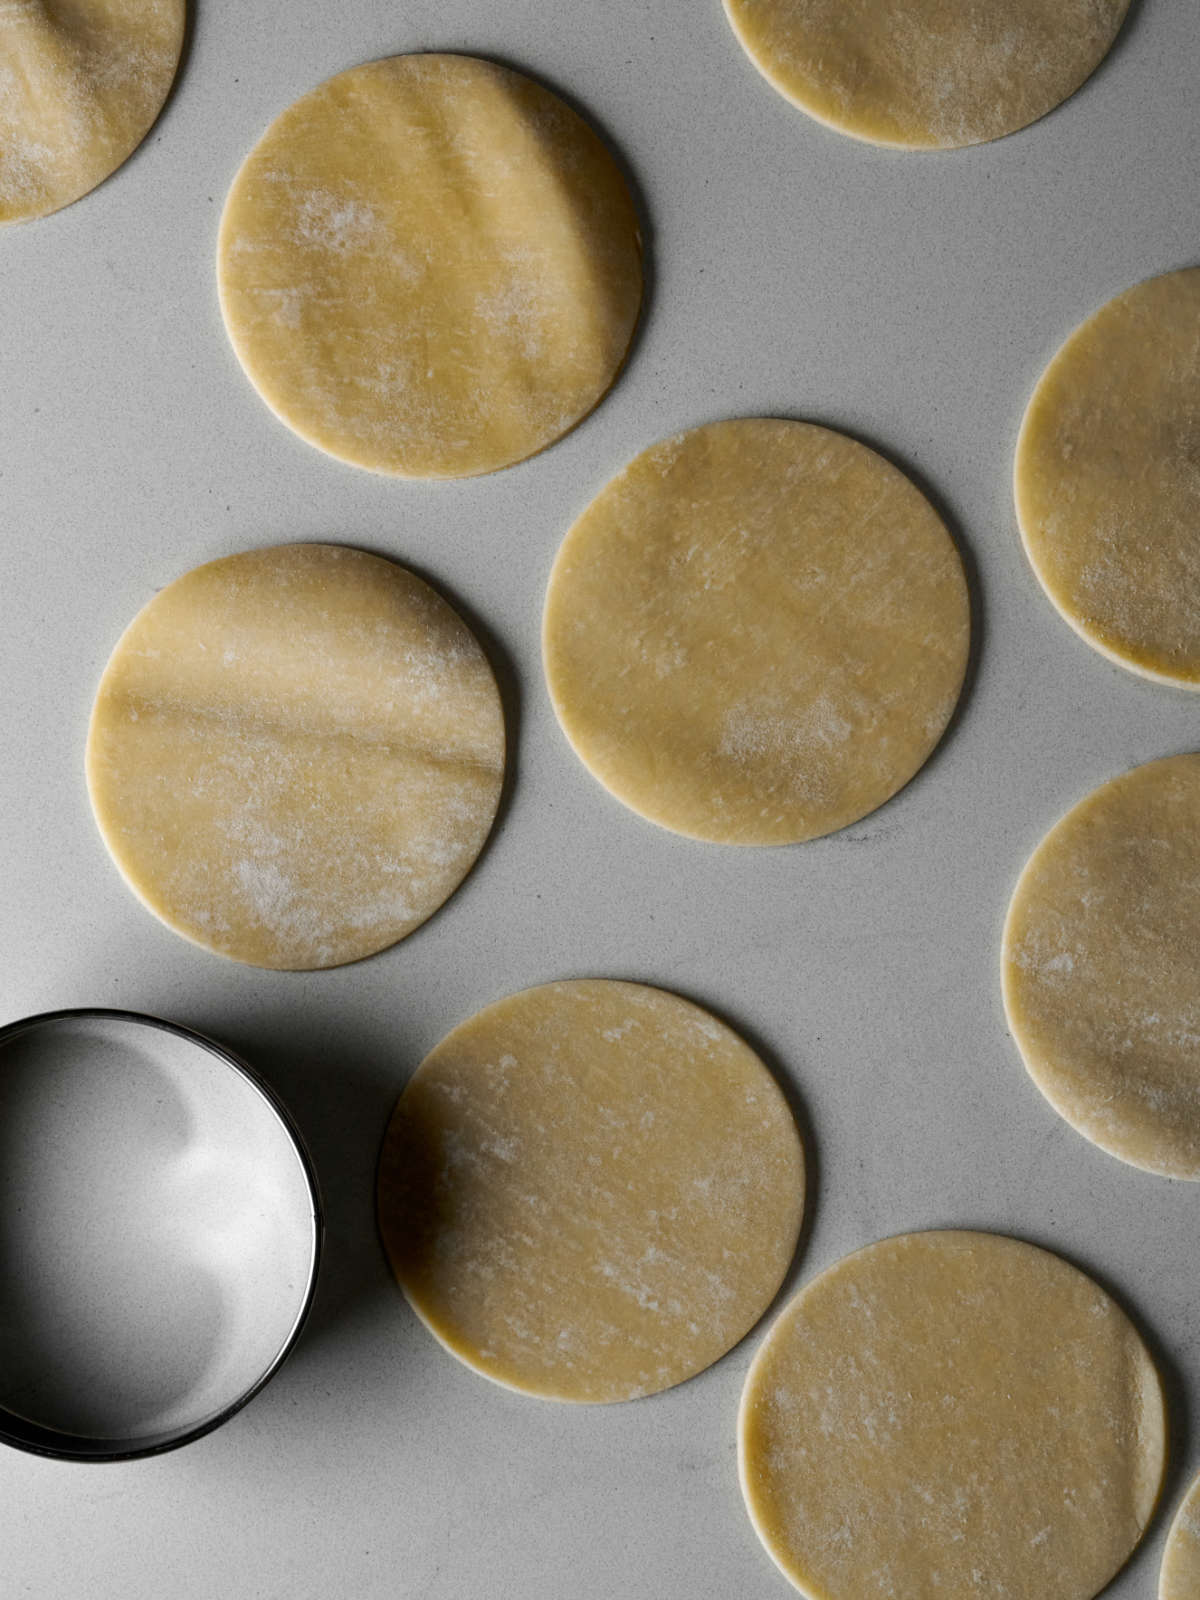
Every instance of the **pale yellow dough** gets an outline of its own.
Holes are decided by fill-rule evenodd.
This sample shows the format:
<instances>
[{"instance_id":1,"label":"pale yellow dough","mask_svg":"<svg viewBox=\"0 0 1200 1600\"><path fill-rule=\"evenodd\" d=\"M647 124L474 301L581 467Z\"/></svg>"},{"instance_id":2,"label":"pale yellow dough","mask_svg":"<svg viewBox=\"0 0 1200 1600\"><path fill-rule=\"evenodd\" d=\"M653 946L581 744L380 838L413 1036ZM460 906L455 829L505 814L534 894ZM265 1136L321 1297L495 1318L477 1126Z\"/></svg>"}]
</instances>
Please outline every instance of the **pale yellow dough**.
<instances>
[{"instance_id":1,"label":"pale yellow dough","mask_svg":"<svg viewBox=\"0 0 1200 1600\"><path fill-rule=\"evenodd\" d=\"M1146 1530L1160 1491L1165 1462L1166 1420L1162 1391L1150 1357L1124 1312L1087 1277L1052 1254L1010 1238L947 1230L899 1236L857 1251L818 1276L793 1299L772 1327L747 1376L739 1421L740 1470L746 1502L756 1530L783 1573L812 1600L964 1600L968 1595L1023 1600L1091 1600L1124 1563Z\"/></svg>"},{"instance_id":2,"label":"pale yellow dough","mask_svg":"<svg viewBox=\"0 0 1200 1600\"><path fill-rule=\"evenodd\" d=\"M87 781L99 828L121 872L142 901L173 930L222 955L264 968L325 968L364 957L403 938L439 908L469 870L489 833L500 795L504 762L503 712L490 666L472 633L444 600L409 571L359 550L323 545L288 545L237 555L192 570L156 595L124 633L104 673L94 708L87 749Z\"/></svg>"},{"instance_id":3,"label":"pale yellow dough","mask_svg":"<svg viewBox=\"0 0 1200 1600\"><path fill-rule=\"evenodd\" d=\"M1011 1030L1031 1075L1055 1109L1092 1142L1129 1163L1164 1176L1200 1180L1200 787L1200 754L1187 754L1149 763L1105 784L1073 808L1048 834L1024 868L1009 909L1003 944L1004 999Z\"/></svg>"},{"instance_id":4,"label":"pale yellow dough","mask_svg":"<svg viewBox=\"0 0 1200 1600\"><path fill-rule=\"evenodd\" d=\"M116 170L142 141L160 112L177 70L185 26L185 0L0 0L0 224L35 218L62 208L90 191Z\"/></svg>"},{"instance_id":5,"label":"pale yellow dough","mask_svg":"<svg viewBox=\"0 0 1200 1600\"><path fill-rule=\"evenodd\" d=\"M755 845L801 841L839 829L883 804L918 771L946 728L960 690L969 651L969 604L961 561L938 515L911 482L879 455L846 436L805 423L757 418L714 423L670 438L641 454L602 491L565 539L551 574L544 619L544 667L557 716L575 751L600 782L635 812L685 835L716 842Z\"/></svg>"},{"instance_id":6,"label":"pale yellow dough","mask_svg":"<svg viewBox=\"0 0 1200 1600\"><path fill-rule=\"evenodd\" d=\"M954 148L1000 138L1038 120L1076 92L1103 60L1121 27L1131 0L725 0L725 9L738 39L767 81L796 106L839 132L876 144L912 149Z\"/></svg>"},{"instance_id":7,"label":"pale yellow dough","mask_svg":"<svg viewBox=\"0 0 1200 1600\"><path fill-rule=\"evenodd\" d=\"M460 55L411 55L376 61L344 72L304 96L274 121L239 171L225 206L219 240L219 289L227 330L247 375L274 412L309 443L360 467L407 477L447 478L486 473L532 456L574 426L605 394L623 361L639 311L642 288L640 236L631 197L610 153L595 132L551 92L509 69Z\"/></svg>"},{"instance_id":8,"label":"pale yellow dough","mask_svg":"<svg viewBox=\"0 0 1200 1600\"><path fill-rule=\"evenodd\" d=\"M582 980L548 984L494 1003L454 1030L421 1064L399 1101L385 1138L379 1172L379 1221L391 1264L410 1304L443 1345L466 1364L503 1385L543 1398L582 1402L619 1402L665 1389L703 1370L736 1344L766 1310L796 1250L805 1193L803 1151L790 1111L770 1073L749 1047L708 1013L670 993L626 982Z\"/></svg>"},{"instance_id":9,"label":"pale yellow dough","mask_svg":"<svg viewBox=\"0 0 1200 1600\"><path fill-rule=\"evenodd\" d=\"M1160 1577L1159 1600L1200 1600L1200 1476L1193 1482L1173 1521L1168 1537Z\"/></svg>"},{"instance_id":10,"label":"pale yellow dough","mask_svg":"<svg viewBox=\"0 0 1200 1600\"><path fill-rule=\"evenodd\" d=\"M1200 268L1190 268L1145 281L1110 301L1071 336L1048 367L1029 404L1018 443L1015 476L1016 505L1025 549L1044 590L1065 620L1095 649L1121 665L1153 679L1191 689L1200 686Z\"/></svg>"}]
</instances>

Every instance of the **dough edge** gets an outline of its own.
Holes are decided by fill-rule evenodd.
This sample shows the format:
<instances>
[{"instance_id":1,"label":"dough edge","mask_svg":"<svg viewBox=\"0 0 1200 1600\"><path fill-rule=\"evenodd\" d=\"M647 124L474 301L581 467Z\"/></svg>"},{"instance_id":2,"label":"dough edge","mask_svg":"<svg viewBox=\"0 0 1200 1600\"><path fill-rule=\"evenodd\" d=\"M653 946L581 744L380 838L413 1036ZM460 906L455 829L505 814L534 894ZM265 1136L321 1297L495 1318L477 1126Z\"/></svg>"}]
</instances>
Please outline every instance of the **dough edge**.
<instances>
[{"instance_id":1,"label":"dough edge","mask_svg":"<svg viewBox=\"0 0 1200 1600\"><path fill-rule=\"evenodd\" d=\"M1021 1014L1015 991L1015 978L1010 976L1017 967L1010 954L1015 944L1015 929L1021 910L1022 893L1028 879L1033 875L1059 834L1074 816L1102 799L1109 789L1136 774L1178 759L1178 755L1168 755L1133 767L1102 782L1068 808L1047 831L1026 860L1011 894L1001 933L1001 988L1005 1020L1014 1045L1029 1077L1040 1094L1062 1120L1091 1146L1135 1169L1155 1177L1178 1181L1200 1181L1200 1170L1183 1170L1163 1165L1152 1166L1109 1144L1102 1144L1077 1121L1072 1108L1060 1098L1028 1056L1021 1040L1019 1018Z\"/></svg>"},{"instance_id":2,"label":"dough edge","mask_svg":"<svg viewBox=\"0 0 1200 1600\"><path fill-rule=\"evenodd\" d=\"M572 521L555 554L545 585L540 634L541 672L559 729L576 759L590 777L626 811L673 836L716 849L780 850L835 837L880 811L916 781L959 719L972 666L976 639L975 599L962 549L938 506L932 501L923 486L887 456L852 433L808 419L784 416L737 414L683 427L641 448L599 487ZM965 632L962 659L950 711L943 725L928 741L918 762L883 798L831 828L822 827L784 839L719 837L694 831L642 808L612 786L605 775L596 769L572 736L566 711L549 666L552 598L559 573L567 564L569 549L594 507L650 451L708 429L743 422L783 423L810 431L832 434L871 454L922 500L941 528L952 555L964 598Z\"/></svg>"},{"instance_id":3,"label":"dough edge","mask_svg":"<svg viewBox=\"0 0 1200 1600\"><path fill-rule=\"evenodd\" d=\"M752 46L735 12L735 0L721 0L726 17L739 44L754 67L771 88L789 104L826 129L872 148L912 154L952 154L956 151L973 149L1011 137L1035 126L1070 102L1100 69L1117 43L1126 26L1129 4L1107 49L1065 96L1030 120L996 134L984 135L949 144L931 140L919 142L886 139L845 123L841 123L818 111L773 76Z\"/></svg>"},{"instance_id":4,"label":"dough edge","mask_svg":"<svg viewBox=\"0 0 1200 1600\"><path fill-rule=\"evenodd\" d=\"M1066 607L1066 602L1055 593L1034 555L1030 530L1034 521L1022 483L1024 457L1037 422L1044 385L1066 363L1076 344L1113 303L1136 291L1159 276L1172 276L1170 272L1143 279L1112 296L1074 327L1043 366L1022 415L1013 456L1012 485L1018 531L1024 554L1042 592L1057 614L1084 643L1108 661L1146 680L1191 693L1200 692L1200 672L1192 679L1164 672L1133 655L1121 652L1092 634Z\"/></svg>"},{"instance_id":5,"label":"dough edge","mask_svg":"<svg viewBox=\"0 0 1200 1600\"><path fill-rule=\"evenodd\" d=\"M66 197L5 217L0 215L0 232L54 215L75 205L107 184L131 161L159 124L176 89L185 56L189 53L193 19L192 0L180 0L179 21L172 71L152 117L116 162L98 177L86 181L86 186L71 193Z\"/></svg>"},{"instance_id":6,"label":"dough edge","mask_svg":"<svg viewBox=\"0 0 1200 1600\"><path fill-rule=\"evenodd\" d=\"M1153 1521L1160 1504L1170 1459L1170 1419L1161 1372L1140 1328L1104 1285L1056 1252L1018 1237L970 1228L928 1228L895 1234L859 1247L822 1269L792 1296L767 1331L747 1371L739 1403L736 1426L738 1478L747 1514L760 1544L777 1569L808 1600L833 1600L828 1591L816 1589L809 1578L790 1568L781 1552L776 1552L750 1480L747 1446L750 1413L759 1375L767 1363L769 1347L778 1330L807 1293L828 1276L849 1267L857 1258L900 1240L929 1237L1000 1240L1011 1246L1042 1254L1088 1279L1109 1300L1115 1311L1136 1337L1144 1356L1144 1381L1140 1395L1143 1420L1149 1412L1159 1450L1159 1471L1147 1497L1147 1507L1137 1543L1126 1559L1131 1560ZM1105 1583L1111 1583L1125 1566L1124 1562Z\"/></svg>"},{"instance_id":7,"label":"dough edge","mask_svg":"<svg viewBox=\"0 0 1200 1600\"><path fill-rule=\"evenodd\" d=\"M528 80L560 101L601 142L625 184L635 216L635 240L639 269L639 296L625 349L606 386L598 393L590 406L558 433L527 454L510 461L466 471L409 473L385 466L350 460L314 435L305 424L286 415L249 365L239 340L227 297L222 264L232 226L232 202L244 173L263 142L300 100L338 80L389 56L357 62L312 86L273 116L239 164L228 186L218 225L215 257L218 305L227 341L248 384L272 415L291 434L344 469L367 472L387 480L412 483L450 483L490 477L538 458L585 423L610 395L624 373L638 342L646 307L645 243L637 199L608 142L593 124L540 79L499 62L464 51L398 51L401 56L456 59L479 62Z\"/></svg>"},{"instance_id":8,"label":"dough edge","mask_svg":"<svg viewBox=\"0 0 1200 1600\"><path fill-rule=\"evenodd\" d=\"M443 594L418 573L399 562L353 545L311 540L292 541L299 547L335 549L373 558L387 566L400 568L450 610L478 647L491 676L500 710L500 765L496 801L490 824L478 850L443 899L423 918L392 943L367 949L356 955L339 957L314 967L253 961L207 944L173 920L166 907L157 903L149 885L142 885L129 871L110 840L98 798L96 759L98 711L112 672L126 641L146 611L169 587L202 569L275 547L269 546L231 552L185 570L153 593L126 625L108 655L93 696L85 743L84 773L91 815L107 856L136 900L163 926L195 948L233 964L260 971L303 972L330 971L342 966L353 966L389 951L417 932L449 903L475 868L491 841L509 780L508 765L509 732L502 699L490 657L470 624Z\"/></svg>"},{"instance_id":9,"label":"dough edge","mask_svg":"<svg viewBox=\"0 0 1200 1600\"><path fill-rule=\"evenodd\" d=\"M392 1265L379 1202L383 1161L393 1120L405 1090L401 1091L385 1126L376 1161L374 1190L376 1231L390 1275L421 1324L449 1355L502 1390L551 1405L567 1404L581 1409L625 1405L666 1395L712 1368L738 1348L770 1314L797 1260L809 1211L810 1165L802 1131L776 1075L754 1047L721 1016L688 997L660 985L625 979L574 977L533 984L497 998L458 1023L427 1052L408 1079L410 1083L430 1055L443 1048L485 1016L509 1002L542 991L582 982L600 982L655 995L663 995L688 1007L725 1030L759 1061L765 1081L780 1103L795 1134L795 1149L799 1163L795 1228L783 1268L766 1304L762 1306L738 1338L716 1359L657 1389L634 1396L581 1397L520 1384L497 1375L475 1359L469 1346L434 1319L419 1305Z\"/></svg>"},{"instance_id":10,"label":"dough edge","mask_svg":"<svg viewBox=\"0 0 1200 1600\"><path fill-rule=\"evenodd\" d=\"M1196 1475L1186 1489L1170 1523L1164 1548L1157 1590L1157 1600L1186 1600L1185 1596L1175 1587L1172 1566L1181 1549L1196 1562L1200 1564L1200 1475ZM1189 1575L1187 1568L1193 1563L1189 1561L1185 1565L1184 1578Z\"/></svg>"}]
</instances>

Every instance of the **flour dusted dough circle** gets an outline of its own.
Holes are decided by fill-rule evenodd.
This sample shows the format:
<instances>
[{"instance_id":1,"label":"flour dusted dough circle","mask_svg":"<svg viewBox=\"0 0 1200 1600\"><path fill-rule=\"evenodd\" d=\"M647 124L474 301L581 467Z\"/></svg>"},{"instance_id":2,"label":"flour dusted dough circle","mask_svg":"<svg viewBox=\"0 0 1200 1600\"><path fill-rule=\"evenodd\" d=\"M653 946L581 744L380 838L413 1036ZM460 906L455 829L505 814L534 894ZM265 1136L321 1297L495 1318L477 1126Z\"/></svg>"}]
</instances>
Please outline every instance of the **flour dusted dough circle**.
<instances>
[{"instance_id":1,"label":"flour dusted dough circle","mask_svg":"<svg viewBox=\"0 0 1200 1600\"><path fill-rule=\"evenodd\" d=\"M0 0L0 224L31 219L60 209L89 192L115 171L142 141L160 112L177 70L185 26L185 0Z\"/></svg>"},{"instance_id":2,"label":"flour dusted dough circle","mask_svg":"<svg viewBox=\"0 0 1200 1600\"><path fill-rule=\"evenodd\" d=\"M441 905L470 869L490 830L501 789L505 750L502 711L491 668L471 632L446 602L411 572L363 551L326 545L288 545L240 554L192 570L156 595L125 631L103 675L92 716L87 753L89 793L101 833L121 872L142 901L173 930L215 952L256 966L291 969L328 967L365 957L405 937Z\"/></svg>"},{"instance_id":3,"label":"flour dusted dough circle","mask_svg":"<svg viewBox=\"0 0 1200 1600\"><path fill-rule=\"evenodd\" d=\"M704 1370L737 1343L764 1312L783 1279L797 1244L803 1205L804 1153L785 1099L762 1061L732 1031L695 1005L664 991L625 982L580 979L530 989L491 1005L452 1031L421 1064L399 1101L385 1138L379 1173L379 1217L383 1240L398 1280L415 1311L446 1348L479 1373L524 1393L565 1401L612 1402L657 1392Z\"/></svg>"},{"instance_id":4,"label":"flour dusted dough circle","mask_svg":"<svg viewBox=\"0 0 1200 1600\"><path fill-rule=\"evenodd\" d=\"M1149 1355L1126 1315L1089 1278L1054 1255L1013 1239L962 1230L902 1235L857 1251L809 1282L775 1322L748 1372L739 1419L739 1457L744 1496L756 1530L783 1573L812 1600L864 1600L868 1596L1005 1596L1009 1600L1090 1600L1119 1569L1142 1537L1159 1495L1165 1460L1166 1418L1161 1388Z\"/></svg>"},{"instance_id":5,"label":"flour dusted dough circle","mask_svg":"<svg viewBox=\"0 0 1200 1600\"><path fill-rule=\"evenodd\" d=\"M578 756L605 787L639 814L685 835L729 844L776 844L812 838L845 826L883 804L917 772L943 733L961 688L969 644L969 605L961 561L939 517L909 479L874 452L844 435L801 422L741 418L707 425L665 440L637 457L599 495L567 535L552 571L544 620L544 667L558 719Z\"/></svg>"},{"instance_id":6,"label":"flour dusted dough circle","mask_svg":"<svg viewBox=\"0 0 1200 1600\"><path fill-rule=\"evenodd\" d=\"M614 160L596 133L555 95L511 70L469 57L431 54L382 59L344 72L305 95L272 123L237 175L225 207L219 241L219 289L226 327L248 377L274 412L308 442L354 465L406 477L462 477L500 469L538 452L577 424L608 391L624 358L638 314L642 289L640 238L633 203Z\"/></svg>"},{"instance_id":7,"label":"flour dusted dough circle","mask_svg":"<svg viewBox=\"0 0 1200 1600\"><path fill-rule=\"evenodd\" d=\"M1047 835L1021 874L1008 914L1003 945L1004 1000L1013 1037L1036 1084L1058 1112L1095 1145L1134 1165L1172 1178L1200 1179L1200 767L1200 754L1186 754L1145 764L1101 786L1071 810Z\"/></svg>"},{"instance_id":8,"label":"flour dusted dough circle","mask_svg":"<svg viewBox=\"0 0 1200 1600\"><path fill-rule=\"evenodd\" d=\"M1200 1476L1193 1482L1171 1526L1164 1555L1160 1578L1159 1600L1196 1600L1200 1595Z\"/></svg>"},{"instance_id":9,"label":"flour dusted dough circle","mask_svg":"<svg viewBox=\"0 0 1200 1600\"><path fill-rule=\"evenodd\" d=\"M1200 336L1200 268L1190 268L1145 281L1110 301L1070 337L1040 379L1024 419L1017 450L1015 478L1016 505L1025 549L1045 592L1065 620L1095 649L1121 665L1153 679L1191 689L1200 688Z\"/></svg>"},{"instance_id":10,"label":"flour dusted dough circle","mask_svg":"<svg viewBox=\"0 0 1200 1600\"><path fill-rule=\"evenodd\" d=\"M999 138L1040 119L1077 91L1105 57L1122 25L1130 0L725 0L726 11L737 37L758 69L782 95L808 114L840 132L876 144L913 149L957 148Z\"/></svg>"}]
</instances>

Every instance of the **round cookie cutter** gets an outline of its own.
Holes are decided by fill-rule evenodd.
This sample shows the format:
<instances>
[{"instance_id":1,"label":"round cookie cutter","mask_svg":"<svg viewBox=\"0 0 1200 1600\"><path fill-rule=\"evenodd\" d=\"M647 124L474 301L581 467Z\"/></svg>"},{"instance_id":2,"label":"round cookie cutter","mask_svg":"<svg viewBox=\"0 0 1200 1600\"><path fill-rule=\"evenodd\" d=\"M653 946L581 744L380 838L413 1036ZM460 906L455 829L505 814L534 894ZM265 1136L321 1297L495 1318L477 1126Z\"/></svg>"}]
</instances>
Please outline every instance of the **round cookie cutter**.
<instances>
[{"instance_id":1,"label":"round cookie cutter","mask_svg":"<svg viewBox=\"0 0 1200 1600\"><path fill-rule=\"evenodd\" d=\"M162 1453L211 1432L247 1403L279 1369L299 1337L314 1298L324 1228L316 1175L299 1133L279 1098L245 1062L221 1045L175 1023L127 1011L82 1008L29 1016L0 1028L0 1443L66 1460L115 1461Z\"/></svg>"}]
</instances>

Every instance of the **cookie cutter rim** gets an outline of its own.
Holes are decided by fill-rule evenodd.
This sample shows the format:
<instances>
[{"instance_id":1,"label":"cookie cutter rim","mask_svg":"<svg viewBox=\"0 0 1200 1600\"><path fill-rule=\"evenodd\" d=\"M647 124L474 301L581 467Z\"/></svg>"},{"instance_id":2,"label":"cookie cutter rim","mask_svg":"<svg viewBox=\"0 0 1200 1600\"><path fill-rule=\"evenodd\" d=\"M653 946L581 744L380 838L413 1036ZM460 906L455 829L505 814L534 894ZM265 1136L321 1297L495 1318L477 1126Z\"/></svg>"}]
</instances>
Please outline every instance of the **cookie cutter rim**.
<instances>
[{"instance_id":1,"label":"cookie cutter rim","mask_svg":"<svg viewBox=\"0 0 1200 1600\"><path fill-rule=\"evenodd\" d=\"M315 1298L324 1246L325 1222L316 1169L301 1132L280 1096L254 1068L232 1050L197 1030L154 1015L115 1008L79 1007L32 1014L0 1026L0 1052L18 1035L66 1021L103 1020L159 1029L211 1054L242 1077L271 1110L299 1161L311 1209L311 1241L307 1278L291 1328L269 1364L240 1396L197 1424L163 1434L149 1436L146 1442L94 1439L57 1430L20 1417L0 1402L0 1443L44 1458L87 1463L126 1461L164 1454L212 1433L249 1403L279 1370L294 1349L307 1322Z\"/></svg>"}]
</instances>

